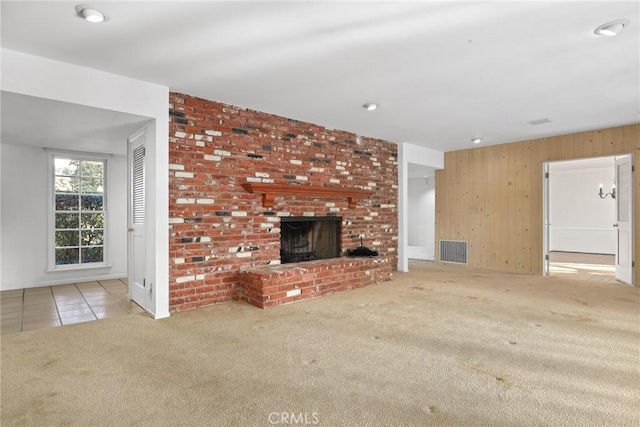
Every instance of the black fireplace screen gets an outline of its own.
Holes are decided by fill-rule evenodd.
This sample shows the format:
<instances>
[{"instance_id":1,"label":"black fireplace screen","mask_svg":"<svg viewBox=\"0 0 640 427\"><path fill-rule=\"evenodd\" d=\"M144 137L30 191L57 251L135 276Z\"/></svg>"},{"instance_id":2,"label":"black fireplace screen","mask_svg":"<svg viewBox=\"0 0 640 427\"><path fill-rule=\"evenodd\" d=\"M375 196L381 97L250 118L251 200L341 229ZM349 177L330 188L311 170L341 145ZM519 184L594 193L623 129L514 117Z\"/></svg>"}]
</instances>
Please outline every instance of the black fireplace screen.
<instances>
[{"instance_id":1,"label":"black fireplace screen","mask_svg":"<svg viewBox=\"0 0 640 427\"><path fill-rule=\"evenodd\" d=\"M281 232L280 236L281 248L280 253L281 263L290 263L308 261L319 259L335 258L340 256L341 217L283 217L281 220Z\"/></svg>"}]
</instances>

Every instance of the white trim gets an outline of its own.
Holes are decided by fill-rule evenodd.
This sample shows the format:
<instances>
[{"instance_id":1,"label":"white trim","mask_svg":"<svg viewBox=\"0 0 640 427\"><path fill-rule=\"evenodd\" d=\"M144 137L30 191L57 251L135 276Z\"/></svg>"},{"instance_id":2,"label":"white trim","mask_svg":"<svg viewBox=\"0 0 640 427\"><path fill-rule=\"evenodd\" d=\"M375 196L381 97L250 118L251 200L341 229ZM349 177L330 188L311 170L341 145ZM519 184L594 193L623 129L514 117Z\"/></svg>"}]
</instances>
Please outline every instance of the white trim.
<instances>
[{"instance_id":1,"label":"white trim","mask_svg":"<svg viewBox=\"0 0 640 427\"><path fill-rule=\"evenodd\" d=\"M616 229L612 226L611 228L591 228L571 227L557 227L551 226L550 228L554 230L572 230L593 231L613 231Z\"/></svg>"},{"instance_id":2,"label":"white trim","mask_svg":"<svg viewBox=\"0 0 640 427\"><path fill-rule=\"evenodd\" d=\"M72 156L80 158L89 160L102 159L112 158L114 154L104 153L96 153L79 151L71 150L57 149L53 148L43 147L44 151L56 154L67 156Z\"/></svg>"},{"instance_id":3,"label":"white trim","mask_svg":"<svg viewBox=\"0 0 640 427\"><path fill-rule=\"evenodd\" d=\"M542 197L543 201L542 220L542 268L542 276L550 276L550 262L549 258L550 246L550 230L551 226L550 221L549 184L550 180L549 176L550 166L550 162L546 161L541 163L542 173Z\"/></svg>"},{"instance_id":4,"label":"white trim","mask_svg":"<svg viewBox=\"0 0 640 427\"><path fill-rule=\"evenodd\" d=\"M105 269L112 268L112 264L102 263L93 263L75 264L71 264L56 266L56 269L49 269L45 270L49 273L63 272L70 271L84 270L93 269Z\"/></svg>"},{"instance_id":5,"label":"white trim","mask_svg":"<svg viewBox=\"0 0 640 427\"><path fill-rule=\"evenodd\" d=\"M406 250L407 258L412 259L424 260L431 261L435 261L435 256L434 251L435 245L431 247L419 246L411 246L407 245Z\"/></svg>"},{"instance_id":6,"label":"white trim","mask_svg":"<svg viewBox=\"0 0 640 427\"><path fill-rule=\"evenodd\" d=\"M100 281L119 279L127 278L120 274L110 274L108 275L92 276L79 279L62 279L50 280L39 282L31 282L27 284L20 284L16 286L11 286L2 289L3 291L8 290L25 289L49 286L53 286L62 285L73 283L82 283Z\"/></svg>"},{"instance_id":7,"label":"white trim","mask_svg":"<svg viewBox=\"0 0 640 427\"><path fill-rule=\"evenodd\" d=\"M133 134L127 138L128 142L128 143L132 143L139 138L144 134L147 132L147 127L146 125L144 126Z\"/></svg>"},{"instance_id":8,"label":"white trim","mask_svg":"<svg viewBox=\"0 0 640 427\"><path fill-rule=\"evenodd\" d=\"M53 271L55 266L55 235L54 192L54 182L55 180L53 170L54 172L54 154L50 153L47 157L47 271Z\"/></svg>"}]
</instances>

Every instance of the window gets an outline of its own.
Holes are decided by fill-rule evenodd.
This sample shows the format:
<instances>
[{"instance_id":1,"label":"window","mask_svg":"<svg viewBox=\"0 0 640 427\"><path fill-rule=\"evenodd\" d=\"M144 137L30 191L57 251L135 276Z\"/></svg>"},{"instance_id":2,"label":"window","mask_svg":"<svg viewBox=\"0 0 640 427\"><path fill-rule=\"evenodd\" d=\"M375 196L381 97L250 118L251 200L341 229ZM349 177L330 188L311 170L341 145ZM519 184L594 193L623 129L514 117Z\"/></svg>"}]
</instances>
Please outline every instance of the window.
<instances>
[{"instance_id":1,"label":"window","mask_svg":"<svg viewBox=\"0 0 640 427\"><path fill-rule=\"evenodd\" d=\"M85 267L100 267L106 265L105 254L106 206L106 160L73 156L68 154L52 154L52 188L53 208L51 213L52 241L50 256L52 269L63 269Z\"/></svg>"}]
</instances>

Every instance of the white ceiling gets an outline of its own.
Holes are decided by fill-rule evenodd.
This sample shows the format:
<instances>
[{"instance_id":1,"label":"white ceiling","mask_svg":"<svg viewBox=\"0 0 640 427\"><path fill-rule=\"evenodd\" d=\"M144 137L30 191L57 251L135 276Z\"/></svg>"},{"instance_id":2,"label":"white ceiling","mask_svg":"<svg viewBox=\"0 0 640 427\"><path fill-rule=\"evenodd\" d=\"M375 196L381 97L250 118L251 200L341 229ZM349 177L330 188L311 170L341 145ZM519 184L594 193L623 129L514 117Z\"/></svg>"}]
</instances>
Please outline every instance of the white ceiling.
<instances>
[{"instance_id":1,"label":"white ceiling","mask_svg":"<svg viewBox=\"0 0 640 427\"><path fill-rule=\"evenodd\" d=\"M94 25L75 16L74 2L2 1L1 42L3 47L166 85L175 91L397 142L407 142L444 151L473 147L469 139L483 136L487 145L631 123L640 122L640 2L588 1L505 1L321 2L119 1L90 3L108 13L110 21ZM592 32L599 24L626 17L632 23L616 37L595 36ZM381 108L370 113L360 107L365 102L378 102ZM545 118L553 122L534 127L526 122Z\"/></svg>"},{"instance_id":2,"label":"white ceiling","mask_svg":"<svg viewBox=\"0 0 640 427\"><path fill-rule=\"evenodd\" d=\"M148 122L150 118L123 113L6 92L2 92L0 96L2 117L1 139L3 143L100 153L127 155L127 138L142 127L143 123Z\"/></svg>"}]
</instances>

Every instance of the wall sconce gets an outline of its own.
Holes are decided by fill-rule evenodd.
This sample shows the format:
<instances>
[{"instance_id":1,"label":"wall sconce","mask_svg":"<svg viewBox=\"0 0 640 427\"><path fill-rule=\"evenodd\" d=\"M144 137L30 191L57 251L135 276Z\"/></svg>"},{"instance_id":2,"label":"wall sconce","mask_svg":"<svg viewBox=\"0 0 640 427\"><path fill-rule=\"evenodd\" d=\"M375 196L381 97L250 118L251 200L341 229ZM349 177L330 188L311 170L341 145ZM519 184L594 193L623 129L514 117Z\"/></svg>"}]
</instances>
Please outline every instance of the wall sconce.
<instances>
[{"instance_id":1,"label":"wall sconce","mask_svg":"<svg viewBox=\"0 0 640 427\"><path fill-rule=\"evenodd\" d=\"M616 195L615 184L612 185L612 192L610 193L603 193L603 186L604 185L600 184L599 193L599 195L601 199L605 199L607 196L611 195L612 199L615 199Z\"/></svg>"}]
</instances>

